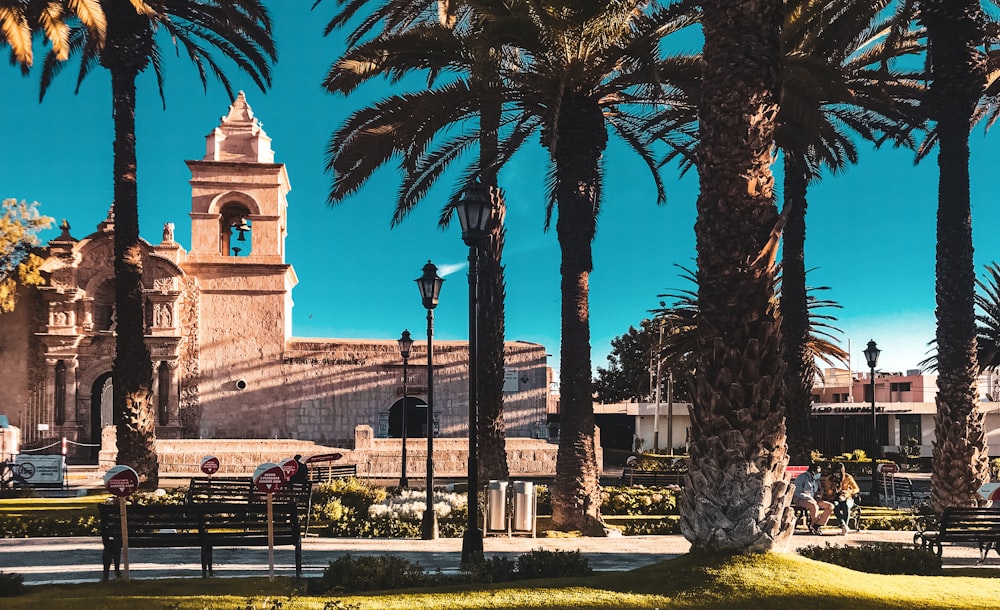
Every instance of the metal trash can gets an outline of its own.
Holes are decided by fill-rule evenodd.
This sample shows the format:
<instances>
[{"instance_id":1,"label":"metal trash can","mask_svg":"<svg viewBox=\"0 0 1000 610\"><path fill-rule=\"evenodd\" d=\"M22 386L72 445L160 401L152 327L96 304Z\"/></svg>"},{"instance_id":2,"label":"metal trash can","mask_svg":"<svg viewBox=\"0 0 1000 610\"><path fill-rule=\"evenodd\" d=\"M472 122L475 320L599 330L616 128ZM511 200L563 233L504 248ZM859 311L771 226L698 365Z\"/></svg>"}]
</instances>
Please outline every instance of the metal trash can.
<instances>
[{"instance_id":1,"label":"metal trash can","mask_svg":"<svg viewBox=\"0 0 1000 610\"><path fill-rule=\"evenodd\" d=\"M507 527L506 521L507 503L507 491L508 481L490 480L488 483L487 492L486 531L506 531Z\"/></svg>"},{"instance_id":2,"label":"metal trash can","mask_svg":"<svg viewBox=\"0 0 1000 610\"><path fill-rule=\"evenodd\" d=\"M517 481L513 483L513 530L516 532L529 532L534 533L535 529L535 488L533 483L528 481Z\"/></svg>"}]
</instances>

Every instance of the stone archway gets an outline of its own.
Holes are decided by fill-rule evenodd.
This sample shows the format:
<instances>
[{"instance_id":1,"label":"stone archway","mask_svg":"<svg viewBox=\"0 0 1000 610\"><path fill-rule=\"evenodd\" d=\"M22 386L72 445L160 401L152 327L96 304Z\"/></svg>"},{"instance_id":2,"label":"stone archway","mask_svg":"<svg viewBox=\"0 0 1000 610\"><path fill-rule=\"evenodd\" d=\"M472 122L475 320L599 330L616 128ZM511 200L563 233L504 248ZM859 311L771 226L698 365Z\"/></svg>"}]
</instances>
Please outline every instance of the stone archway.
<instances>
[{"instance_id":1,"label":"stone archway","mask_svg":"<svg viewBox=\"0 0 1000 610\"><path fill-rule=\"evenodd\" d=\"M103 428L117 423L113 406L113 397L112 374L110 371L96 377L91 387L90 410L90 435L91 443L99 446L90 448L89 455L92 462L97 463L99 454Z\"/></svg>"},{"instance_id":2,"label":"stone archway","mask_svg":"<svg viewBox=\"0 0 1000 610\"><path fill-rule=\"evenodd\" d=\"M426 436L426 421L427 415L426 411L427 405L425 401L417 397L409 396L406 399L406 425L408 438L418 438ZM404 399L400 398L390 407L388 425L388 438L402 438Z\"/></svg>"}]
</instances>

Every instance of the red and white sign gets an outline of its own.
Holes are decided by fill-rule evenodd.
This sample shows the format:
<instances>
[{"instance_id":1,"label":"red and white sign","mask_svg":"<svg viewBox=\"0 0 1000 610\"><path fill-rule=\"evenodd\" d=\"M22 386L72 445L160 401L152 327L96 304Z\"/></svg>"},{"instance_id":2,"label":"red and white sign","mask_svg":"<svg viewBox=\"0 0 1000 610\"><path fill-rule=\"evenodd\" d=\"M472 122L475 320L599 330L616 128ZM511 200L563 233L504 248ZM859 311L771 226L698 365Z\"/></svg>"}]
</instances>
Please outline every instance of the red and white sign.
<instances>
[{"instance_id":1,"label":"red and white sign","mask_svg":"<svg viewBox=\"0 0 1000 610\"><path fill-rule=\"evenodd\" d=\"M326 454L319 454L309 457L306 461L307 464L312 463L332 461L340 460L344 456L340 453L330 453Z\"/></svg>"},{"instance_id":2,"label":"red and white sign","mask_svg":"<svg viewBox=\"0 0 1000 610\"><path fill-rule=\"evenodd\" d=\"M283 471L286 480L290 480L295 475L298 470L298 462L293 458L289 458L283 461L282 461L280 465Z\"/></svg>"},{"instance_id":3,"label":"red and white sign","mask_svg":"<svg viewBox=\"0 0 1000 610\"><path fill-rule=\"evenodd\" d=\"M138 488L138 476L135 470L125 465L118 465L108 470L104 477L104 482L106 490L114 495L124 498L132 494Z\"/></svg>"},{"instance_id":4,"label":"red and white sign","mask_svg":"<svg viewBox=\"0 0 1000 610\"><path fill-rule=\"evenodd\" d=\"M200 465L201 471L205 474L210 476L218 471L220 467L220 462L218 458L214 456L206 456L201 459Z\"/></svg>"},{"instance_id":5,"label":"red and white sign","mask_svg":"<svg viewBox=\"0 0 1000 610\"><path fill-rule=\"evenodd\" d=\"M281 466L268 462L258 466L254 473L253 478L254 485L260 492L268 494L281 490L284 486L285 482L285 478L284 471Z\"/></svg>"},{"instance_id":6,"label":"red and white sign","mask_svg":"<svg viewBox=\"0 0 1000 610\"><path fill-rule=\"evenodd\" d=\"M899 470L898 465L894 463L882 463L877 466L878 472L882 474L896 474Z\"/></svg>"}]
</instances>

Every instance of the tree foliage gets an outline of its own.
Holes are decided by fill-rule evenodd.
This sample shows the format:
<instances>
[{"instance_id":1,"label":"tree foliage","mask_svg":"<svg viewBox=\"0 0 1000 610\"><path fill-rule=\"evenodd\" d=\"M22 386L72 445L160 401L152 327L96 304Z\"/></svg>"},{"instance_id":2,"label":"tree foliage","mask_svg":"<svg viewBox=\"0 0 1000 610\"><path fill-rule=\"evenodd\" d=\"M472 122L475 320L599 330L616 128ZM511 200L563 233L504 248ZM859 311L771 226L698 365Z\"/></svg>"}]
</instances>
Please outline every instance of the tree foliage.
<instances>
[{"instance_id":1,"label":"tree foliage","mask_svg":"<svg viewBox=\"0 0 1000 610\"><path fill-rule=\"evenodd\" d=\"M687 380L690 370L670 360L673 354L668 351L670 331L665 328L663 342L659 341L659 318L642 320L637 328L630 326L627 332L611 340L612 351L607 357L608 367L597 367L597 374L594 380L595 399L602 403L655 400L655 369L657 354L663 361L660 378L661 401L666 402L669 372L673 371L673 385L672 392L674 400L687 400Z\"/></svg>"},{"instance_id":2,"label":"tree foliage","mask_svg":"<svg viewBox=\"0 0 1000 610\"><path fill-rule=\"evenodd\" d=\"M25 285L39 285L44 281L40 273L42 259L31 252L32 248L38 245L37 233L51 225L54 219L40 215L37 202L31 204L11 198L3 200L2 205L3 212L0 216L0 313L12 312L16 306L18 284Z\"/></svg>"}]
</instances>

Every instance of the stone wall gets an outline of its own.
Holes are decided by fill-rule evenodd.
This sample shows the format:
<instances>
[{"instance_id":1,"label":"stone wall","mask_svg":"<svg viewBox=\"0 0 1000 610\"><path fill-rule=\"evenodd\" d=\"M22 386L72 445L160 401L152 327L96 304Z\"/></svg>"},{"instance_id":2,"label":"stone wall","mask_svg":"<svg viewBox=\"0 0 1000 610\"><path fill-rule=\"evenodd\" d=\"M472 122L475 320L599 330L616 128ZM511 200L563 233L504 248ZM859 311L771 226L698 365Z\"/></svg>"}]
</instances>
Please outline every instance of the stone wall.
<instances>
[{"instance_id":1,"label":"stone wall","mask_svg":"<svg viewBox=\"0 0 1000 610\"><path fill-rule=\"evenodd\" d=\"M375 439L370 426L357 426L355 445L352 449L290 439L170 439L157 441L161 477L200 475L200 460L207 455L213 455L220 459L220 476L250 476L259 464L266 462L278 462L299 453L307 457L318 454L338 452L344 455L337 463L357 464L359 477L390 479L400 477L402 439ZM538 439L508 438L506 448L511 477L554 477L558 447L556 443ZM434 438L434 476L441 478L465 478L467 470L467 438ZM426 477L427 439L407 439L407 473L409 478L422 479ZM107 469L114 465L116 455L114 427L107 427L104 432L103 445L100 455L100 468ZM603 457L597 436L597 455L599 465Z\"/></svg>"}]
</instances>

